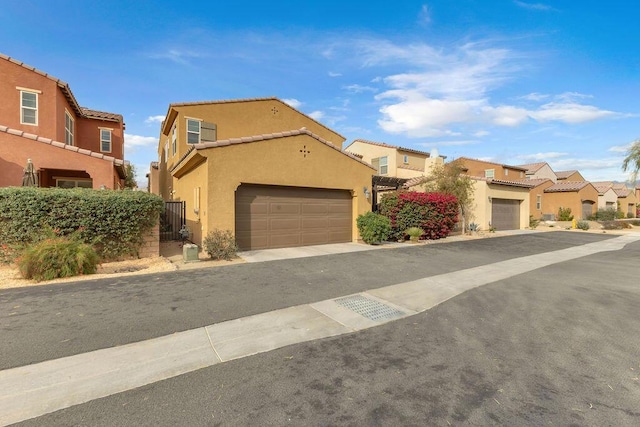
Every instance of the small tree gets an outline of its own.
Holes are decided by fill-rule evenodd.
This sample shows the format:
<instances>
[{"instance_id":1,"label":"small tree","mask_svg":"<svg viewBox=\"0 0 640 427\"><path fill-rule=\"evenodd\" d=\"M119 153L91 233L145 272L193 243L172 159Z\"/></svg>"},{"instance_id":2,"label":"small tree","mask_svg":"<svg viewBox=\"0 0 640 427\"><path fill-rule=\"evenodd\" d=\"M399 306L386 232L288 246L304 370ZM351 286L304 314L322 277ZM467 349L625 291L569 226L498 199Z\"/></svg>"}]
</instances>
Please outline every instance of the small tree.
<instances>
[{"instance_id":1,"label":"small tree","mask_svg":"<svg viewBox=\"0 0 640 427\"><path fill-rule=\"evenodd\" d=\"M471 214L474 189L474 184L472 179L463 173L464 171L462 165L455 163L449 163L445 165L436 165L432 168L429 176L425 179L424 188L426 192L435 192L453 195L457 199L462 225L463 232L466 230L467 224L472 218Z\"/></svg>"},{"instance_id":2,"label":"small tree","mask_svg":"<svg viewBox=\"0 0 640 427\"><path fill-rule=\"evenodd\" d=\"M640 138L632 143L628 150L627 149L627 154L622 164L622 168L625 172L629 171L631 174L631 180L634 184L636 182L638 175L640 171Z\"/></svg>"},{"instance_id":3,"label":"small tree","mask_svg":"<svg viewBox=\"0 0 640 427\"><path fill-rule=\"evenodd\" d=\"M137 183L135 179L136 174L136 170L134 165L130 164L127 164L126 169L126 175L125 179L124 188L129 189L133 189L137 188Z\"/></svg>"}]
</instances>

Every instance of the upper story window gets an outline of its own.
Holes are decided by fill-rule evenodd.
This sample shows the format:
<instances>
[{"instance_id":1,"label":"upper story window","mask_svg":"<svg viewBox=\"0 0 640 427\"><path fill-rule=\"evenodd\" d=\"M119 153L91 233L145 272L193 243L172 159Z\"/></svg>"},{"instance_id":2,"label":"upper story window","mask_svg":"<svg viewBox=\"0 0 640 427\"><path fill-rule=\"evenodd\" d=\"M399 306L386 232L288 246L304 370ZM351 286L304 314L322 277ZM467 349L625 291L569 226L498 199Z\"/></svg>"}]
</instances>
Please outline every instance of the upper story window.
<instances>
[{"instance_id":1,"label":"upper story window","mask_svg":"<svg viewBox=\"0 0 640 427\"><path fill-rule=\"evenodd\" d=\"M38 97L39 91L34 91L20 90L21 114L20 124L38 125Z\"/></svg>"},{"instance_id":2,"label":"upper story window","mask_svg":"<svg viewBox=\"0 0 640 427\"><path fill-rule=\"evenodd\" d=\"M504 175L507 176L508 176L509 170L505 168L504 171Z\"/></svg>"},{"instance_id":3,"label":"upper story window","mask_svg":"<svg viewBox=\"0 0 640 427\"><path fill-rule=\"evenodd\" d=\"M537 210L541 210L541 205L542 197L541 195L537 195L536 198L536 208Z\"/></svg>"},{"instance_id":4,"label":"upper story window","mask_svg":"<svg viewBox=\"0 0 640 427\"><path fill-rule=\"evenodd\" d=\"M191 119L187 119L187 144L196 144L200 143L201 123L199 120Z\"/></svg>"},{"instance_id":5,"label":"upper story window","mask_svg":"<svg viewBox=\"0 0 640 427\"><path fill-rule=\"evenodd\" d=\"M171 135L172 143L172 155L175 155L177 151L177 133L176 126L175 123L172 129L172 137Z\"/></svg>"},{"instance_id":6,"label":"upper story window","mask_svg":"<svg viewBox=\"0 0 640 427\"><path fill-rule=\"evenodd\" d=\"M524 174L525 173L521 171L520 174L520 178L523 178Z\"/></svg>"},{"instance_id":7,"label":"upper story window","mask_svg":"<svg viewBox=\"0 0 640 427\"><path fill-rule=\"evenodd\" d=\"M73 146L74 144L74 122L73 118L68 111L65 110L65 144L68 145Z\"/></svg>"},{"instance_id":8,"label":"upper story window","mask_svg":"<svg viewBox=\"0 0 640 427\"><path fill-rule=\"evenodd\" d=\"M493 169L488 169L486 170L485 171L485 178L494 178L495 176L495 170Z\"/></svg>"},{"instance_id":9,"label":"upper story window","mask_svg":"<svg viewBox=\"0 0 640 427\"><path fill-rule=\"evenodd\" d=\"M409 162L409 157L408 155L404 155L403 158L403 162L404 164L408 164Z\"/></svg>"},{"instance_id":10,"label":"upper story window","mask_svg":"<svg viewBox=\"0 0 640 427\"><path fill-rule=\"evenodd\" d=\"M112 150L112 130L110 129L100 129L100 146L101 152L105 152L110 153Z\"/></svg>"}]
</instances>

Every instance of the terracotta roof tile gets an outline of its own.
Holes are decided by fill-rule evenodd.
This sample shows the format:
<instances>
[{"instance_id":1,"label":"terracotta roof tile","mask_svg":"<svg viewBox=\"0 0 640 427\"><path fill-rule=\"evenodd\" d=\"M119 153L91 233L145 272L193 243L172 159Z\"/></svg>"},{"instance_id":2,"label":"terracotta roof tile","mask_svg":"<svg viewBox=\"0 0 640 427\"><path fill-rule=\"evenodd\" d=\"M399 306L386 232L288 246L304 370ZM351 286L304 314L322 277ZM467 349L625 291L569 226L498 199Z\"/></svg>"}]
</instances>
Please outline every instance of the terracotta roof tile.
<instances>
[{"instance_id":1,"label":"terracotta roof tile","mask_svg":"<svg viewBox=\"0 0 640 427\"><path fill-rule=\"evenodd\" d=\"M521 180L523 181L516 181L496 179L491 178L481 177L466 175L470 178L477 181L484 181L489 184L509 186L527 188L532 188L535 186L529 182L531 181Z\"/></svg>"},{"instance_id":2,"label":"terracotta roof tile","mask_svg":"<svg viewBox=\"0 0 640 427\"><path fill-rule=\"evenodd\" d=\"M538 179L529 179L524 182L532 183L533 187L536 187L546 182L552 182L550 179L546 178L542 178Z\"/></svg>"},{"instance_id":3,"label":"terracotta roof tile","mask_svg":"<svg viewBox=\"0 0 640 427\"><path fill-rule=\"evenodd\" d=\"M539 162L535 163L532 163L528 164L516 165L520 168L524 169L529 173L535 173L547 164L546 162Z\"/></svg>"},{"instance_id":4,"label":"terracotta roof tile","mask_svg":"<svg viewBox=\"0 0 640 427\"><path fill-rule=\"evenodd\" d=\"M169 112L174 107L182 107L204 105L226 104L233 103L264 101L277 101L299 113L328 130L340 136L344 141L345 138L334 130L329 128L317 120L302 112L276 97L258 97L254 98L235 99L219 100L197 101L187 102L169 103ZM168 113L165 117L169 117ZM163 126L164 128L164 121Z\"/></svg>"},{"instance_id":5,"label":"terracotta roof tile","mask_svg":"<svg viewBox=\"0 0 640 427\"><path fill-rule=\"evenodd\" d=\"M84 149L79 148L75 146L70 146L58 141L51 140L51 139L25 133L22 131L0 125L0 132L14 135L19 137L54 146L54 147L89 156L108 161L118 166L123 166L129 164L129 162L114 158L110 156Z\"/></svg>"},{"instance_id":6,"label":"terracotta roof tile","mask_svg":"<svg viewBox=\"0 0 640 427\"><path fill-rule=\"evenodd\" d=\"M430 157L430 153L423 151L412 149L407 148L399 146L387 144L387 143L371 141L363 139L357 139L352 142L349 146L357 142L388 148L390 148L411 153L420 154L425 156ZM345 149L349 147L347 146Z\"/></svg>"},{"instance_id":7,"label":"terracotta roof tile","mask_svg":"<svg viewBox=\"0 0 640 427\"><path fill-rule=\"evenodd\" d=\"M456 159L451 162L455 162L467 160L475 161L484 163L496 165L507 168L525 171L527 170L521 166L515 166L504 164L476 159L465 157L460 157Z\"/></svg>"},{"instance_id":8,"label":"terracotta roof tile","mask_svg":"<svg viewBox=\"0 0 640 427\"><path fill-rule=\"evenodd\" d=\"M85 117L105 120L112 121L123 122L123 116L119 114L112 113L89 109L84 107L80 107Z\"/></svg>"},{"instance_id":9,"label":"terracotta roof tile","mask_svg":"<svg viewBox=\"0 0 640 427\"><path fill-rule=\"evenodd\" d=\"M232 145L263 141L300 135L307 135L317 140L323 144L356 161L374 170L373 166L350 153L341 150L330 142L304 128L300 128L302 129L283 132L242 137L238 138L232 138L225 140L220 140L213 142L209 142L194 144L189 149L170 170L175 171L185 159L195 150L199 150L222 147Z\"/></svg>"},{"instance_id":10,"label":"terracotta roof tile","mask_svg":"<svg viewBox=\"0 0 640 427\"><path fill-rule=\"evenodd\" d=\"M557 183L551 186L544 190L544 192L573 192L578 191L591 184L585 181L573 181L571 182L563 182Z\"/></svg>"},{"instance_id":11,"label":"terracotta roof tile","mask_svg":"<svg viewBox=\"0 0 640 427\"><path fill-rule=\"evenodd\" d=\"M566 171L559 171L555 172L556 175L558 179L565 179L574 174L579 172L576 170L568 170Z\"/></svg>"},{"instance_id":12,"label":"terracotta roof tile","mask_svg":"<svg viewBox=\"0 0 640 427\"><path fill-rule=\"evenodd\" d=\"M404 165L398 165L397 168L409 170L415 171L424 172L424 168L417 167L413 166L406 165L402 164Z\"/></svg>"},{"instance_id":13,"label":"terracotta roof tile","mask_svg":"<svg viewBox=\"0 0 640 427\"><path fill-rule=\"evenodd\" d=\"M620 197L628 197L632 190L627 188L621 189L623 188L614 188L614 190L617 196Z\"/></svg>"},{"instance_id":14,"label":"terracotta roof tile","mask_svg":"<svg viewBox=\"0 0 640 427\"><path fill-rule=\"evenodd\" d=\"M424 176L418 176L420 177L415 177L410 179L403 184L404 189L405 188L409 188L418 185L422 184L427 178Z\"/></svg>"}]
</instances>

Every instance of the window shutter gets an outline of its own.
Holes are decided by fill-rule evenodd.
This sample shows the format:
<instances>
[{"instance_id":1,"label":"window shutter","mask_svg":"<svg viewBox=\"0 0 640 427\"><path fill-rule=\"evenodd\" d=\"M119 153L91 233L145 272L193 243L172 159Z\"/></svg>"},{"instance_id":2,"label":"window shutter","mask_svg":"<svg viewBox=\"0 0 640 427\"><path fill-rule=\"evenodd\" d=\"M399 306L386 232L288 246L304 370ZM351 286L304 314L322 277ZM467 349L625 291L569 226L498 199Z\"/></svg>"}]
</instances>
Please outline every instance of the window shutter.
<instances>
[{"instance_id":1,"label":"window shutter","mask_svg":"<svg viewBox=\"0 0 640 427\"><path fill-rule=\"evenodd\" d=\"M201 142L213 142L217 140L217 128L216 124L205 122L201 122Z\"/></svg>"}]
</instances>

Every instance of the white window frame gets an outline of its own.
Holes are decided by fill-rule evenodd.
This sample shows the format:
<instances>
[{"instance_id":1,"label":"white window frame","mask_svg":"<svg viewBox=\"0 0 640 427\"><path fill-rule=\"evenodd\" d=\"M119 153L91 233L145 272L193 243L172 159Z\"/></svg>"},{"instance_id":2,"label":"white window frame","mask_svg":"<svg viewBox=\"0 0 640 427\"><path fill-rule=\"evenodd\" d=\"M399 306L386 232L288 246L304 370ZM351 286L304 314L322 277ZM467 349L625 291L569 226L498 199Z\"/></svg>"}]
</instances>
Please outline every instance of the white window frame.
<instances>
[{"instance_id":1,"label":"white window frame","mask_svg":"<svg viewBox=\"0 0 640 427\"><path fill-rule=\"evenodd\" d=\"M403 155L403 163L405 164L409 164L409 156L407 155Z\"/></svg>"},{"instance_id":2,"label":"white window frame","mask_svg":"<svg viewBox=\"0 0 640 427\"><path fill-rule=\"evenodd\" d=\"M187 144L199 144L201 141L201 124L202 120L198 119L190 118L186 118L186 140ZM198 124L198 128L197 132L189 129L189 125L191 121ZM190 142L189 140L189 136L190 134L195 135L197 135L197 142Z\"/></svg>"},{"instance_id":3,"label":"white window frame","mask_svg":"<svg viewBox=\"0 0 640 427\"><path fill-rule=\"evenodd\" d=\"M56 187L60 188L59 183L61 181L67 181L75 183L73 188L79 188L78 183L82 182L85 183L87 182L91 184L91 187L79 187L82 188L93 188L93 180L90 178L67 177L52 177L54 178L56 183ZM63 187L61 188L65 188L67 187Z\"/></svg>"},{"instance_id":4,"label":"white window frame","mask_svg":"<svg viewBox=\"0 0 640 427\"><path fill-rule=\"evenodd\" d=\"M177 151L177 127L175 123L172 129L172 134L171 138L172 142L172 155L175 155Z\"/></svg>"},{"instance_id":5,"label":"white window frame","mask_svg":"<svg viewBox=\"0 0 640 427\"><path fill-rule=\"evenodd\" d=\"M388 156L383 156L379 158L379 174L382 175L387 175L388 173Z\"/></svg>"},{"instance_id":6,"label":"white window frame","mask_svg":"<svg viewBox=\"0 0 640 427\"><path fill-rule=\"evenodd\" d=\"M113 150L113 129L107 128L99 128L100 144L100 152L107 153L111 153ZM106 142L110 143L109 144L109 150L104 150L103 144ZM109 135L108 142L107 140L103 138L103 132L105 132Z\"/></svg>"},{"instance_id":7,"label":"white window frame","mask_svg":"<svg viewBox=\"0 0 640 427\"><path fill-rule=\"evenodd\" d=\"M541 210L542 195L537 195L536 198L536 208L537 210Z\"/></svg>"},{"instance_id":8,"label":"white window frame","mask_svg":"<svg viewBox=\"0 0 640 427\"><path fill-rule=\"evenodd\" d=\"M73 116L65 108L65 144L67 145L74 146L74 136L75 122Z\"/></svg>"},{"instance_id":9,"label":"white window frame","mask_svg":"<svg viewBox=\"0 0 640 427\"><path fill-rule=\"evenodd\" d=\"M37 126L38 124L38 118L39 94L41 94L41 91L24 88L16 87L20 92L20 122L21 124ZM35 107L29 106L24 105L24 94L31 94L35 96ZM25 110L34 111L34 122L29 122L25 120L24 114Z\"/></svg>"},{"instance_id":10,"label":"white window frame","mask_svg":"<svg viewBox=\"0 0 640 427\"><path fill-rule=\"evenodd\" d=\"M489 178L491 179L495 178L495 169L486 169L485 172L485 178Z\"/></svg>"},{"instance_id":11,"label":"white window frame","mask_svg":"<svg viewBox=\"0 0 640 427\"><path fill-rule=\"evenodd\" d=\"M508 176L508 174L509 170L505 168L504 171L504 175L507 176Z\"/></svg>"}]
</instances>

